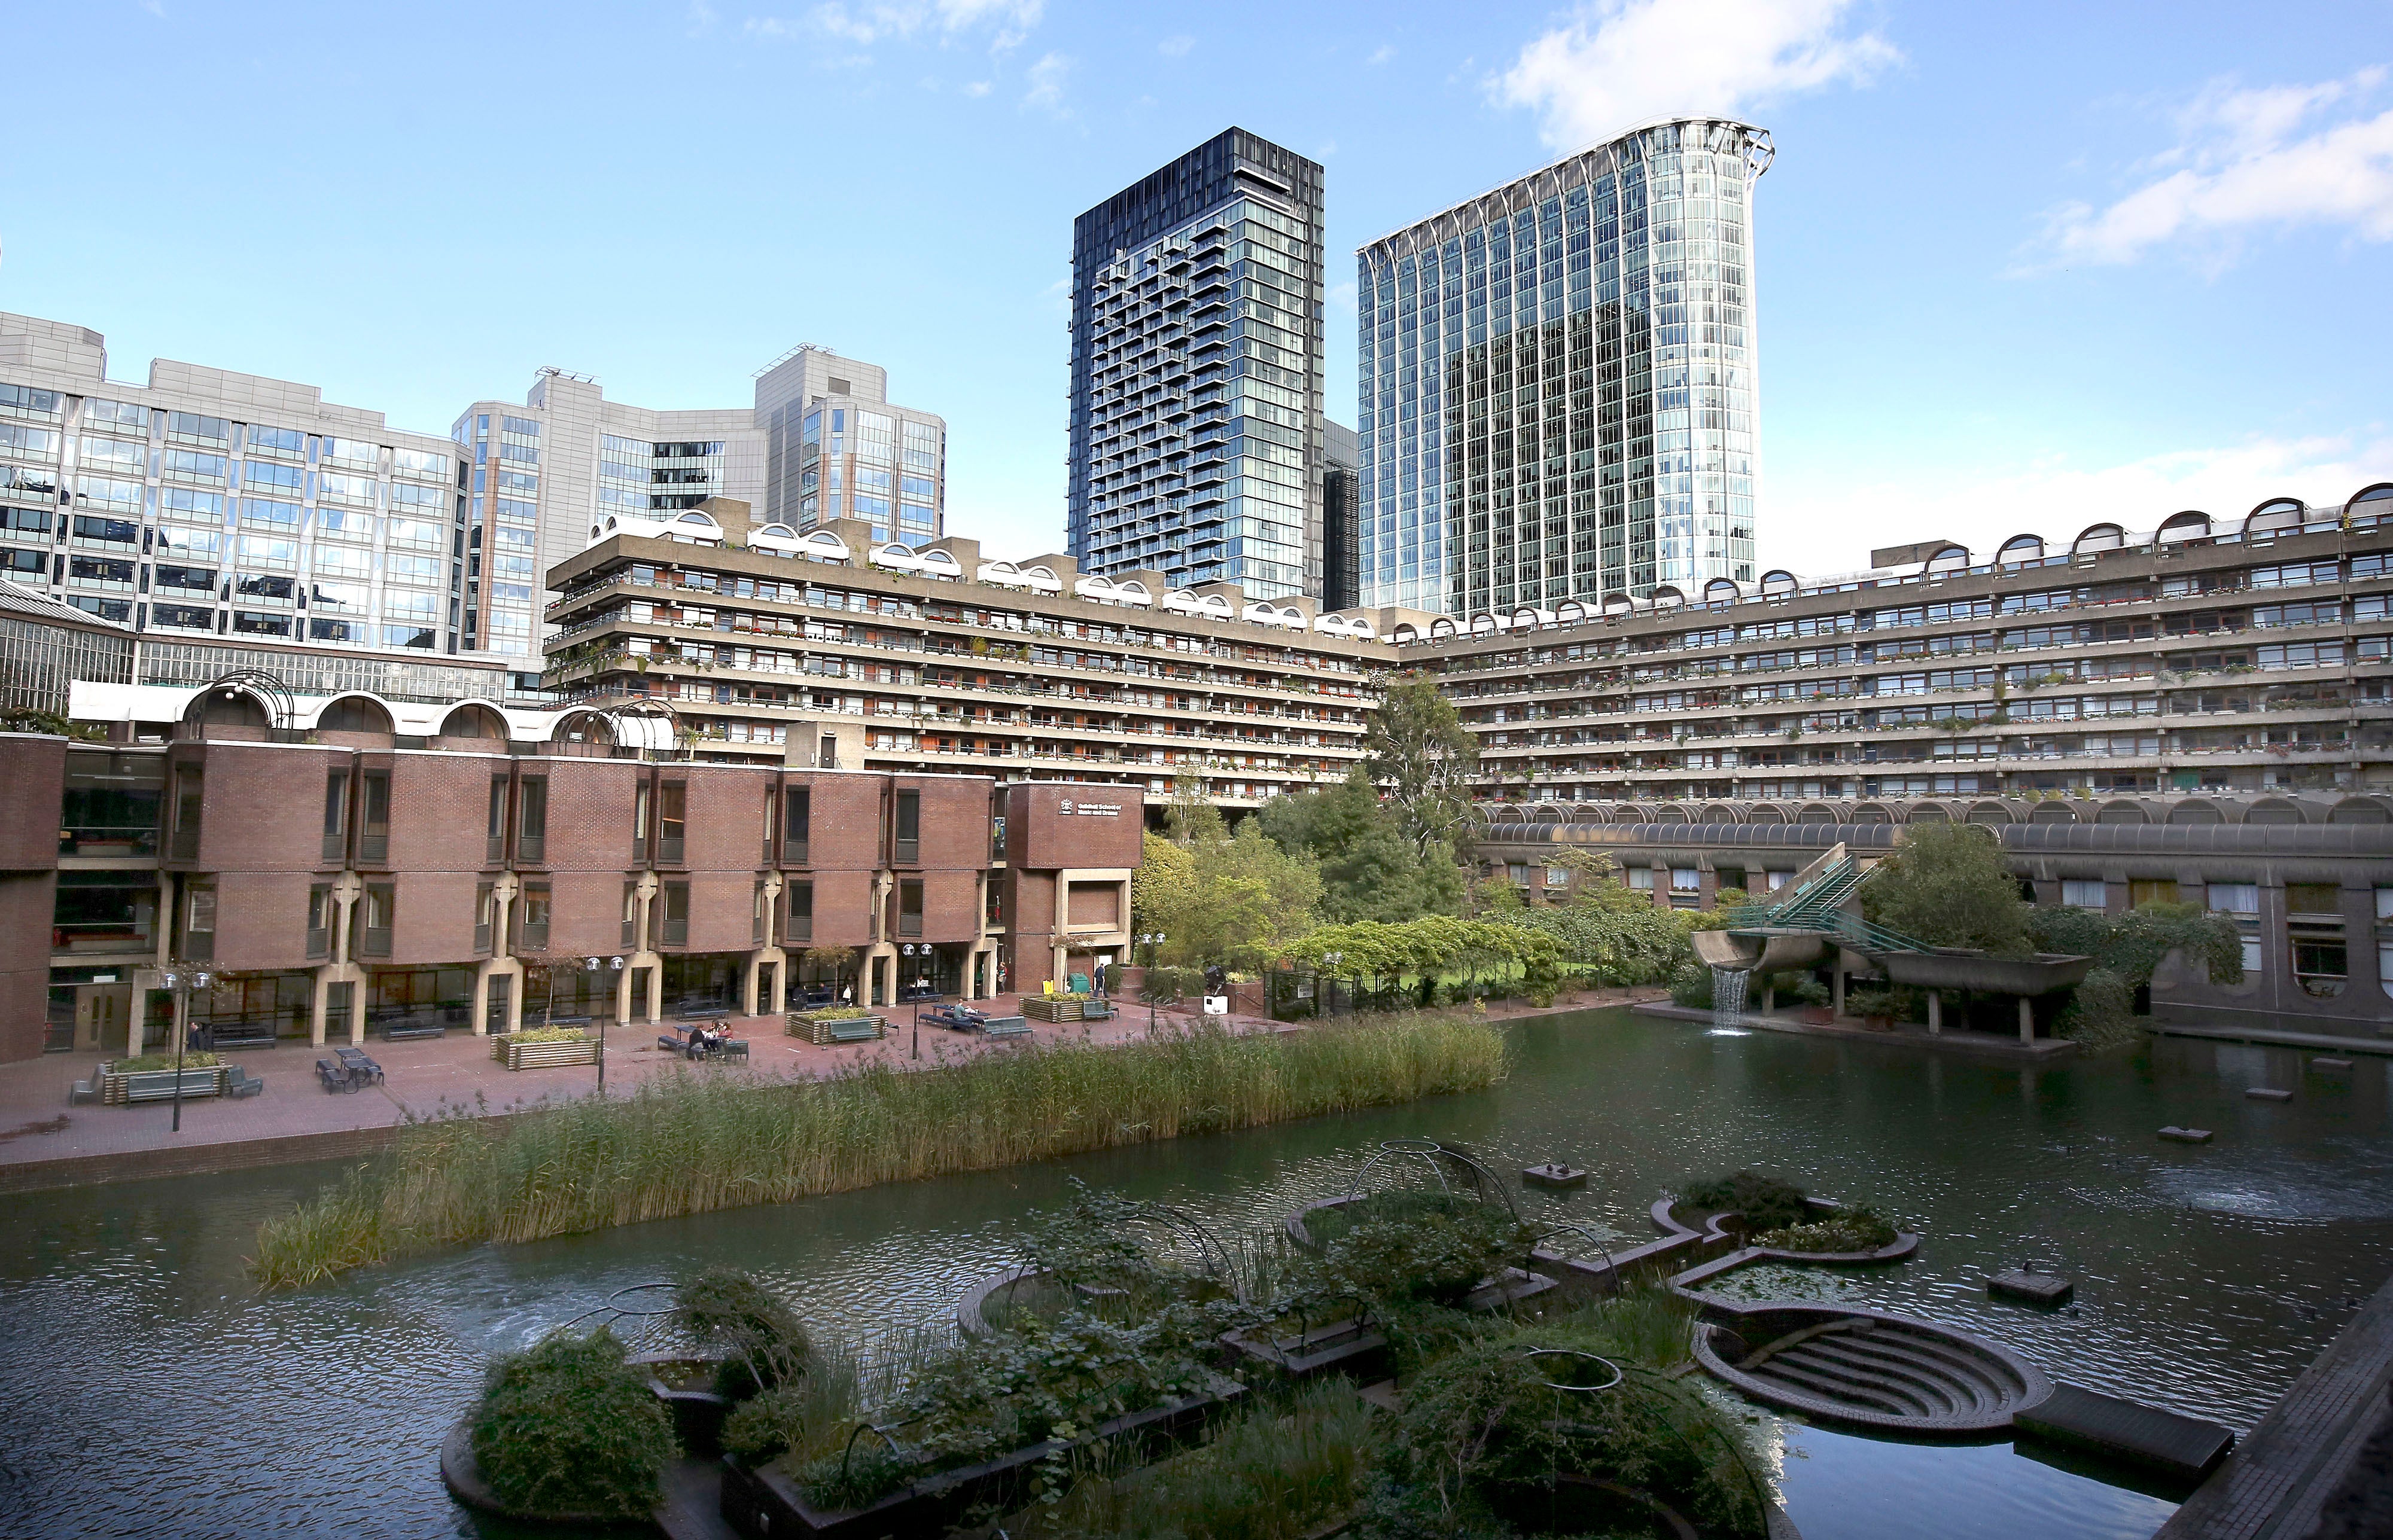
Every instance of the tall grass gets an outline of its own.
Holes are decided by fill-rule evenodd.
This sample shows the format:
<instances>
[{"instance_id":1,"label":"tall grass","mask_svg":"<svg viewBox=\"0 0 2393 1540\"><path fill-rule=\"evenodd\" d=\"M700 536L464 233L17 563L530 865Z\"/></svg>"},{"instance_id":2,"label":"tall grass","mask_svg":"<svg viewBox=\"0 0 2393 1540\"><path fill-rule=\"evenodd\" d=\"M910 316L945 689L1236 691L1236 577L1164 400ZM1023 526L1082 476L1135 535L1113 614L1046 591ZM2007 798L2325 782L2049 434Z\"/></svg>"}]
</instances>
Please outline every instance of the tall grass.
<instances>
[{"instance_id":1,"label":"tall grass","mask_svg":"<svg viewBox=\"0 0 2393 1540\"><path fill-rule=\"evenodd\" d=\"M828 1078L792 1084L687 1074L647 1081L629 1099L589 1098L494 1122L463 1116L417 1126L385 1158L261 1226L252 1275L266 1288L302 1286L358 1267L445 1246L491 1240L517 1242L947 1174L1487 1088L1505 1075L1505 1049L1498 1030L1462 1015L1422 1014L1242 1038L1202 1028L1111 1047L1066 1042L974 1058L948 1067L908 1072L884 1060L867 1061Z\"/></svg>"}]
</instances>

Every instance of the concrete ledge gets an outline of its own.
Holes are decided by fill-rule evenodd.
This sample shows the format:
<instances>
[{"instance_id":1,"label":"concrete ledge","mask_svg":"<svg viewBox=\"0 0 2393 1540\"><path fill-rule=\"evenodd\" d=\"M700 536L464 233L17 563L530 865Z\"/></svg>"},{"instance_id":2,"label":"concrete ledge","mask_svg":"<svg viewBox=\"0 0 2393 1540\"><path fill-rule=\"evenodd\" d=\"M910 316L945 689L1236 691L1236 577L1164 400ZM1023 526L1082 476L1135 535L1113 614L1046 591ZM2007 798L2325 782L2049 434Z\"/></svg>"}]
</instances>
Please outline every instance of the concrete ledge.
<instances>
[{"instance_id":1,"label":"concrete ledge","mask_svg":"<svg viewBox=\"0 0 2393 1540\"><path fill-rule=\"evenodd\" d=\"M2160 1023L2151 1027L2153 1035L2213 1040L2386 1055L2393 1055L2393 1038L2322 1033L2309 1033L2256 1028Z\"/></svg>"},{"instance_id":2,"label":"concrete ledge","mask_svg":"<svg viewBox=\"0 0 2393 1540\"><path fill-rule=\"evenodd\" d=\"M1959 1030L1932 1034L1916 1027L1876 1030L1845 1022L1813 1024L1788 1017L1745 1011L1733 1024L1747 1029L1958 1054L2033 1066L2063 1063L2074 1059L2079 1049L2073 1040L2039 1038L2028 1045L2003 1035ZM1644 1003L1630 1007L1636 1014L1709 1025L1716 1022L1714 1011L1663 1003Z\"/></svg>"},{"instance_id":3,"label":"concrete ledge","mask_svg":"<svg viewBox=\"0 0 2393 1540\"><path fill-rule=\"evenodd\" d=\"M0 1164L0 1194L212 1173L312 1161L353 1158L380 1153L395 1144L406 1125L392 1125L238 1141L224 1141Z\"/></svg>"}]
</instances>

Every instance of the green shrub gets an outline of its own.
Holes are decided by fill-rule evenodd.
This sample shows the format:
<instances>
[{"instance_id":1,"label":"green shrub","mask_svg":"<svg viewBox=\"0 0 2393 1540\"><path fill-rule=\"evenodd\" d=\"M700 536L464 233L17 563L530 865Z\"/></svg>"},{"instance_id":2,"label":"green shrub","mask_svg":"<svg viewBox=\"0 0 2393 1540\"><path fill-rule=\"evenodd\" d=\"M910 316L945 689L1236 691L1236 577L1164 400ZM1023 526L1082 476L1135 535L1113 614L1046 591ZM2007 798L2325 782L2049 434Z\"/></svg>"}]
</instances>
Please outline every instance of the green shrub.
<instances>
[{"instance_id":1,"label":"green shrub","mask_svg":"<svg viewBox=\"0 0 2393 1540\"><path fill-rule=\"evenodd\" d=\"M674 1443L670 1419L650 1390L646 1374L629 1364L625 1348L603 1326L586 1337L557 1332L524 1351L500 1355L489 1368L481 1399L472 1415L470 1437L476 1460L490 1489L510 1507L535 1513L573 1513L644 1519L660 1500L661 1471Z\"/></svg>"},{"instance_id":2,"label":"green shrub","mask_svg":"<svg viewBox=\"0 0 2393 1540\"><path fill-rule=\"evenodd\" d=\"M1715 1212L1733 1211L1743 1214L1750 1230L1775 1229L1805 1222L1810 1215L1804 1190L1790 1183L1752 1170L1740 1170L1734 1173L1686 1184L1680 1194L1680 1201L1693 1207Z\"/></svg>"},{"instance_id":3,"label":"green shrub","mask_svg":"<svg viewBox=\"0 0 2393 1540\"><path fill-rule=\"evenodd\" d=\"M120 1075L147 1072L175 1070L177 1064L176 1056L170 1051L162 1053L148 1053L137 1057L114 1060L109 1066L110 1072ZM189 1051L181 1056L182 1068L190 1069L214 1067L221 1062L215 1052Z\"/></svg>"},{"instance_id":4,"label":"green shrub","mask_svg":"<svg viewBox=\"0 0 2393 1540\"><path fill-rule=\"evenodd\" d=\"M686 1277L676 1285L673 1321L707 1356L722 1358L715 1383L715 1390L736 1402L796 1378L811 1349L806 1330L792 1311L747 1272L718 1266Z\"/></svg>"},{"instance_id":5,"label":"green shrub","mask_svg":"<svg viewBox=\"0 0 2393 1540\"><path fill-rule=\"evenodd\" d=\"M2125 978L2108 968L2097 967L2079 984L2059 1019L2056 1031L2062 1037L2078 1043L2084 1052L2102 1052L2139 1042L2143 1036L2133 1011L2133 990Z\"/></svg>"},{"instance_id":6,"label":"green shrub","mask_svg":"<svg viewBox=\"0 0 2393 1540\"><path fill-rule=\"evenodd\" d=\"M1525 1530L1547 1531L1556 1507L1555 1472L1593 1477L1657 1494L1712 1533L1741 1536L1762 1534L1766 1514L1739 1427L1694 1387L1644 1366L1623 1364L1618 1384L1592 1395L1552 1387L1590 1382L1610 1371L1585 1360L1530 1351L1563 1345L1540 1328L1524 1328L1457 1351L1421 1372L1411 1383L1360 1533L1367 1536L1501 1535ZM1641 1508L1582 1491L1566 1525L1552 1525L1554 1533L1652 1532Z\"/></svg>"},{"instance_id":7,"label":"green shrub","mask_svg":"<svg viewBox=\"0 0 2393 1540\"><path fill-rule=\"evenodd\" d=\"M1337 1209L1315 1210L1307 1226L1325 1246L1306 1282L1322 1293L1384 1308L1405 1303L1453 1305L1493 1273L1525 1261L1535 1233L1502 1207L1455 1194L1400 1190L1376 1194Z\"/></svg>"},{"instance_id":8,"label":"green shrub","mask_svg":"<svg viewBox=\"0 0 2393 1540\"><path fill-rule=\"evenodd\" d=\"M1787 1250L1816 1253L1867 1252L1892 1243L1898 1234L1895 1227L1864 1206L1841 1209L1829 1218L1770 1229L1749 1236L1753 1245Z\"/></svg>"},{"instance_id":9,"label":"green shrub","mask_svg":"<svg viewBox=\"0 0 2393 1540\"><path fill-rule=\"evenodd\" d=\"M557 1026L528 1029L510 1035L506 1040L515 1043L534 1043L558 1041L586 1041L589 1036L582 1028Z\"/></svg>"},{"instance_id":10,"label":"green shrub","mask_svg":"<svg viewBox=\"0 0 2393 1540\"><path fill-rule=\"evenodd\" d=\"M1671 977L1669 985L1670 997L1674 1003L1684 1008L1707 1010L1715 1008L1715 975L1711 968L1697 961L1690 961L1680 966Z\"/></svg>"},{"instance_id":11,"label":"green shrub","mask_svg":"<svg viewBox=\"0 0 2393 1540\"><path fill-rule=\"evenodd\" d=\"M1915 991L1899 986L1885 988L1866 988L1848 990L1845 1007L1849 1015L1863 1019L1885 1018L1896 1021L1911 1020L1916 1009L1917 997Z\"/></svg>"},{"instance_id":12,"label":"green shrub","mask_svg":"<svg viewBox=\"0 0 2393 1540\"><path fill-rule=\"evenodd\" d=\"M1879 864L1859 891L1869 920L1931 946L1981 948L1999 956L2025 956L2033 950L2027 924L2033 907L2020 900L2019 884L1991 832L1976 825L1946 823L1907 825L1894 853Z\"/></svg>"},{"instance_id":13,"label":"green shrub","mask_svg":"<svg viewBox=\"0 0 2393 1540\"><path fill-rule=\"evenodd\" d=\"M1786 992L1800 1005L1814 1008L1828 1005L1834 998L1829 986L1814 977L1804 975L1788 986Z\"/></svg>"}]
</instances>

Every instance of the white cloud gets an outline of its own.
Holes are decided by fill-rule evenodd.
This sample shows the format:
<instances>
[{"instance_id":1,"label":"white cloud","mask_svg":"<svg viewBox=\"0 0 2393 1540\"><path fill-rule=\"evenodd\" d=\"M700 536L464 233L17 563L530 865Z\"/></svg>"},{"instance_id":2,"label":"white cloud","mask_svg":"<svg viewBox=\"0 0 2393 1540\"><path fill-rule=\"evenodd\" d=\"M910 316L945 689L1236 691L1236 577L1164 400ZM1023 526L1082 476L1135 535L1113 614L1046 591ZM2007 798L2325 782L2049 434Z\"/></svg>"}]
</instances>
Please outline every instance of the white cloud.
<instances>
[{"instance_id":1,"label":"white cloud","mask_svg":"<svg viewBox=\"0 0 2393 1540\"><path fill-rule=\"evenodd\" d=\"M1384 64L1395 57L1397 51L1393 44L1382 44L1366 58L1366 64L1373 66Z\"/></svg>"},{"instance_id":2,"label":"white cloud","mask_svg":"<svg viewBox=\"0 0 2393 1540\"><path fill-rule=\"evenodd\" d=\"M2347 227L2367 241L2393 241L2393 109L2368 117L2353 110L2386 81L2382 67L2364 70L2347 79L2312 85L2242 88L2216 81L2177 114L2178 142L2140 167L2151 179L2102 209L2076 201L2050 212L2042 250L2045 265L2132 263L2155 248L2183 245L2215 265L2230 259L2237 236L2266 228L2312 223Z\"/></svg>"},{"instance_id":3,"label":"white cloud","mask_svg":"<svg viewBox=\"0 0 2393 1540\"><path fill-rule=\"evenodd\" d=\"M1560 150L1583 146L1654 117L1683 113L1738 113L1771 99L1842 82L1860 84L1902 58L1896 47L1876 33L1845 25L1851 0L1593 0L1579 7L1569 21L1530 41L1509 70L1489 84L1499 103L1531 108L1540 115L1542 138Z\"/></svg>"},{"instance_id":4,"label":"white cloud","mask_svg":"<svg viewBox=\"0 0 2393 1540\"><path fill-rule=\"evenodd\" d=\"M2051 550L2062 547L2095 522L2117 522L2132 533L2148 533L2179 509L2201 509L2230 528L2269 497L2295 496L2314 505L2337 504L2369 482L2393 477L2393 437L2256 438L2235 446L2188 449L2114 465L2078 466L2060 457L1986 476L1929 476L1878 483L1837 482L1818 492L1775 481L1766 490L1758 530L1762 567L1785 567L1802 575L1862 569L1873 548L1944 538L1965 545L1982 560L2017 533L2039 533Z\"/></svg>"},{"instance_id":5,"label":"white cloud","mask_svg":"<svg viewBox=\"0 0 2393 1540\"><path fill-rule=\"evenodd\" d=\"M971 98L980 98L987 96L992 88L992 83L985 80L967 84L964 88L964 94Z\"/></svg>"},{"instance_id":6,"label":"white cloud","mask_svg":"<svg viewBox=\"0 0 2393 1540\"><path fill-rule=\"evenodd\" d=\"M1157 46L1157 51L1167 57L1183 57L1190 51L1196 42L1193 36L1183 33L1165 38Z\"/></svg>"},{"instance_id":7,"label":"white cloud","mask_svg":"<svg viewBox=\"0 0 2393 1540\"><path fill-rule=\"evenodd\" d=\"M717 11L706 0L690 0L687 15L687 34L693 37L700 36L712 32L718 19ZM150 4L155 5L157 0L146 0Z\"/></svg>"},{"instance_id":8,"label":"white cloud","mask_svg":"<svg viewBox=\"0 0 2393 1540\"><path fill-rule=\"evenodd\" d=\"M1040 108L1059 116L1068 115L1063 104L1064 88L1073 61L1066 56L1052 52L1040 57L1027 72L1028 88L1022 99L1024 106Z\"/></svg>"},{"instance_id":9,"label":"white cloud","mask_svg":"<svg viewBox=\"0 0 2393 1540\"><path fill-rule=\"evenodd\" d=\"M990 51L998 54L1019 45L1043 14L1043 0L872 0L852 5L846 0L826 0L807 12L807 20L817 32L864 47L886 41L910 41L920 37L946 45L970 34L987 33ZM752 35L778 37L796 36L797 27L775 18L748 20L744 29Z\"/></svg>"}]
</instances>

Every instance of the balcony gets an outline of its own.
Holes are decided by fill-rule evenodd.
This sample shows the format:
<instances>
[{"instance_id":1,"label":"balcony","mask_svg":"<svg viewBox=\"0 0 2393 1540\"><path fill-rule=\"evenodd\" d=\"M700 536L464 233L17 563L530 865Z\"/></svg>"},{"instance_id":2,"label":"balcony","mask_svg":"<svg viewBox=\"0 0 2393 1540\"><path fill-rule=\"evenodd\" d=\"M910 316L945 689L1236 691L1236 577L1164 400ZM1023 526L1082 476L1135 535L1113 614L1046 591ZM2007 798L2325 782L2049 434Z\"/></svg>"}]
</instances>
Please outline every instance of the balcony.
<instances>
[{"instance_id":1,"label":"balcony","mask_svg":"<svg viewBox=\"0 0 2393 1540\"><path fill-rule=\"evenodd\" d=\"M111 857L148 856L156 855L160 839L155 822L137 825L75 825L60 829L59 853L61 856Z\"/></svg>"}]
</instances>

